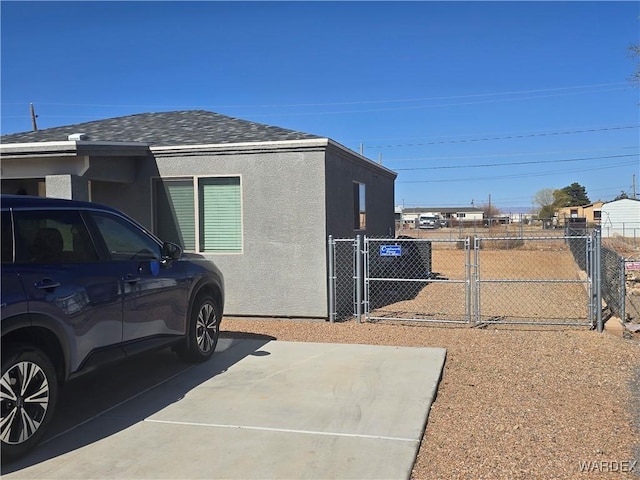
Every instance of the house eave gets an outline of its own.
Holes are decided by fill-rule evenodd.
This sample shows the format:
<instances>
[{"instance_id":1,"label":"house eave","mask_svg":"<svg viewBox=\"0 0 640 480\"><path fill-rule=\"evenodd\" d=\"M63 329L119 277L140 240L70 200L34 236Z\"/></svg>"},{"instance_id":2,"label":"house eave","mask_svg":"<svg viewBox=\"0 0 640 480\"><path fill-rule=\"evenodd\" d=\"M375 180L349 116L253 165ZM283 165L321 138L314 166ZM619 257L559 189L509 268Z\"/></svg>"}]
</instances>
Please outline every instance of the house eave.
<instances>
[{"instance_id":1,"label":"house eave","mask_svg":"<svg viewBox=\"0 0 640 480\"><path fill-rule=\"evenodd\" d=\"M137 142L71 141L61 141L59 142L38 142L24 143L4 144L0 145L0 156L7 159L16 158L29 158L81 156L146 156L149 152L149 144Z\"/></svg>"}]
</instances>

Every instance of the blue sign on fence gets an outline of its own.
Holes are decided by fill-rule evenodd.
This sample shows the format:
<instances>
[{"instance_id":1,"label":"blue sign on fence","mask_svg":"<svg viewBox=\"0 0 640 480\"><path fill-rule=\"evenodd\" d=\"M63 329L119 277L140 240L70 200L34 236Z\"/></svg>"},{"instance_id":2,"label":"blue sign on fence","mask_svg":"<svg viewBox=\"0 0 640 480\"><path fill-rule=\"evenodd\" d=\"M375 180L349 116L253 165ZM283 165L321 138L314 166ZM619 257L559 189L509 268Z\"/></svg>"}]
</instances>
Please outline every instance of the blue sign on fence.
<instances>
[{"instance_id":1,"label":"blue sign on fence","mask_svg":"<svg viewBox=\"0 0 640 480\"><path fill-rule=\"evenodd\" d=\"M381 245L380 248L380 256L387 257L398 257L402 255L402 249L401 245Z\"/></svg>"}]
</instances>

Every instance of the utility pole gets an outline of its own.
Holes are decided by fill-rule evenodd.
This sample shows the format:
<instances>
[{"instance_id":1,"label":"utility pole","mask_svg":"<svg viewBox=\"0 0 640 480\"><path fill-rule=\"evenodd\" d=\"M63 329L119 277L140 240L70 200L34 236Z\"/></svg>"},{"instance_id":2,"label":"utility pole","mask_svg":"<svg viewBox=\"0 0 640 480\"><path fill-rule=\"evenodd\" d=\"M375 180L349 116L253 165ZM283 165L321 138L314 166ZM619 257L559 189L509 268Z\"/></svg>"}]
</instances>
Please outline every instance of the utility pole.
<instances>
[{"instance_id":1,"label":"utility pole","mask_svg":"<svg viewBox=\"0 0 640 480\"><path fill-rule=\"evenodd\" d=\"M637 175L633 174L632 187L632 198L634 199L638 198L636 196L636 176Z\"/></svg>"},{"instance_id":2,"label":"utility pole","mask_svg":"<svg viewBox=\"0 0 640 480\"><path fill-rule=\"evenodd\" d=\"M36 121L37 116L35 113L34 106L32 102L30 105L30 110L32 125L33 131L37 131L38 129Z\"/></svg>"}]
</instances>

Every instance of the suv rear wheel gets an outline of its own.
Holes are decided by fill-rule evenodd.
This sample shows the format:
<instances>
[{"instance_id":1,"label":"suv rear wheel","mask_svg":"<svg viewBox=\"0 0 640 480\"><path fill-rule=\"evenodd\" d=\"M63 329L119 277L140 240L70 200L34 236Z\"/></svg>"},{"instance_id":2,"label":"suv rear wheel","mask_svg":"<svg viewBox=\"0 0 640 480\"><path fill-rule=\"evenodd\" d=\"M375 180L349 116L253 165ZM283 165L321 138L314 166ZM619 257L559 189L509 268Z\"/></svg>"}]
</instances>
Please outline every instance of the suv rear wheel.
<instances>
[{"instance_id":1,"label":"suv rear wheel","mask_svg":"<svg viewBox=\"0 0 640 480\"><path fill-rule=\"evenodd\" d=\"M53 414L57 397L58 386L54 368L47 356L40 350L25 344L17 344L7 348L2 354L2 370L0 400L1 419L0 424L0 434L3 459L11 459L19 457L35 446L40 440Z\"/></svg>"}]
</instances>

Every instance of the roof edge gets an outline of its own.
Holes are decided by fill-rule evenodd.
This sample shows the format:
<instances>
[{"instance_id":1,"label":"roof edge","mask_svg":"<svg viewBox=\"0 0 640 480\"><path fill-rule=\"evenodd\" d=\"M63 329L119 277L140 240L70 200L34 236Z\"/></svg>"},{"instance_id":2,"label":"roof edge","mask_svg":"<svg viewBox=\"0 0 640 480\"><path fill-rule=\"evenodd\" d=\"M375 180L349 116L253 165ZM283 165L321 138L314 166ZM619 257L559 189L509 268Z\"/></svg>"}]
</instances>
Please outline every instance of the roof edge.
<instances>
[{"instance_id":1,"label":"roof edge","mask_svg":"<svg viewBox=\"0 0 640 480\"><path fill-rule=\"evenodd\" d=\"M327 138L319 137L319 138L299 140L287 140L273 141L251 142L225 143L190 145L158 146L150 145L150 150L155 153L202 152L213 150L225 150L241 148L250 149L254 148L259 149L266 147L276 147L280 146L287 147L294 147L298 146L303 147L326 147L330 140Z\"/></svg>"},{"instance_id":2,"label":"roof edge","mask_svg":"<svg viewBox=\"0 0 640 480\"><path fill-rule=\"evenodd\" d=\"M390 169L381 164L374 161L354 151L331 139L328 139L328 144L329 144L343 151L355 156L364 162L385 172L394 178L397 178L398 173Z\"/></svg>"}]
</instances>

